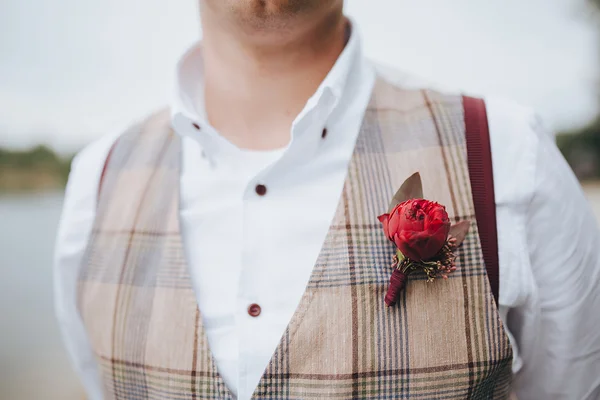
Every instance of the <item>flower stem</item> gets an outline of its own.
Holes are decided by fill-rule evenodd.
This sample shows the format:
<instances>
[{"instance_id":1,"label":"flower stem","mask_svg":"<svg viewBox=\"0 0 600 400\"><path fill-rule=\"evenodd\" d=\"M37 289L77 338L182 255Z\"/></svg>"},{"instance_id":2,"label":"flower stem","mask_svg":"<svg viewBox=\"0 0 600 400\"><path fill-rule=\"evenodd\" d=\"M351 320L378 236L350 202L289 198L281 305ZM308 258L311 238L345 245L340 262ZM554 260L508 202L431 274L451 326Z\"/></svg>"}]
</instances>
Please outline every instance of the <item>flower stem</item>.
<instances>
[{"instance_id":1,"label":"flower stem","mask_svg":"<svg viewBox=\"0 0 600 400\"><path fill-rule=\"evenodd\" d=\"M395 305L400 292L405 287L407 275L399 269L394 269L390 279L390 283L385 298L385 304L389 307Z\"/></svg>"}]
</instances>

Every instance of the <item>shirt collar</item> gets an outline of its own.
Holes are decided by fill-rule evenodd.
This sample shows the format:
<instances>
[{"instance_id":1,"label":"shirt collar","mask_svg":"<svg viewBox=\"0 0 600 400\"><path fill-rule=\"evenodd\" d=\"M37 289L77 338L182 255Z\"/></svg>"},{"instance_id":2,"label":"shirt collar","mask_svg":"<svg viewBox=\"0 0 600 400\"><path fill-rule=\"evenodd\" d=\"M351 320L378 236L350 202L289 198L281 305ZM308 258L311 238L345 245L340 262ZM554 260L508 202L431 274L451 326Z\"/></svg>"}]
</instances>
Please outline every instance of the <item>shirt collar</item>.
<instances>
[{"instance_id":1,"label":"shirt collar","mask_svg":"<svg viewBox=\"0 0 600 400\"><path fill-rule=\"evenodd\" d=\"M349 37L345 47L331 69L314 94L310 97L302 111L293 122L291 136L291 141L285 153L289 153L295 147L304 147L302 152L306 156L308 148L314 149L322 138L322 130L336 122L329 120L333 112L343 98L349 86L357 83L353 81L361 78L357 75L352 73L354 68L363 61L363 57L359 34L354 21L349 20L348 31ZM171 102L172 124L178 134L195 138L203 148L204 154L209 158L234 150L235 146L222 137L218 133L207 121L204 105L204 77L201 42L197 42L189 50L184 53L177 64L176 69L174 89Z\"/></svg>"}]
</instances>

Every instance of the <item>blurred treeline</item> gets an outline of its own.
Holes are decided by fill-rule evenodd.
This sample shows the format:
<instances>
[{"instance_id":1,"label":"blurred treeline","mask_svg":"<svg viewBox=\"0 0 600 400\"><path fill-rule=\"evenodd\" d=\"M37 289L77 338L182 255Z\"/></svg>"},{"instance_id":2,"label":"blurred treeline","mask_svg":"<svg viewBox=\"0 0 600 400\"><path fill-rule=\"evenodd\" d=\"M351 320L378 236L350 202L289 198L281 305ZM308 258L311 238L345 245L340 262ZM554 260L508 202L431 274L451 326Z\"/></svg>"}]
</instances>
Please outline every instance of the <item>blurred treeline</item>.
<instances>
[{"instance_id":1,"label":"blurred treeline","mask_svg":"<svg viewBox=\"0 0 600 400\"><path fill-rule=\"evenodd\" d=\"M584 128L574 131L561 133L557 135L557 144L565 157L580 180L595 179L600 178L600 116L594 121Z\"/></svg>"},{"instance_id":2,"label":"blurred treeline","mask_svg":"<svg viewBox=\"0 0 600 400\"><path fill-rule=\"evenodd\" d=\"M61 157L46 146L39 146L25 151L15 151L0 149L0 192L15 191L32 191L64 188L67 180L72 157Z\"/></svg>"},{"instance_id":3,"label":"blurred treeline","mask_svg":"<svg viewBox=\"0 0 600 400\"><path fill-rule=\"evenodd\" d=\"M564 132L557 135L557 143L567 160L577 175L581 179L596 179L600 178L600 112L595 120L588 125L580 129L569 132ZM589 0L593 8L591 17L599 29L599 40L600 38L600 0ZM600 85L598 91L600 95Z\"/></svg>"}]
</instances>

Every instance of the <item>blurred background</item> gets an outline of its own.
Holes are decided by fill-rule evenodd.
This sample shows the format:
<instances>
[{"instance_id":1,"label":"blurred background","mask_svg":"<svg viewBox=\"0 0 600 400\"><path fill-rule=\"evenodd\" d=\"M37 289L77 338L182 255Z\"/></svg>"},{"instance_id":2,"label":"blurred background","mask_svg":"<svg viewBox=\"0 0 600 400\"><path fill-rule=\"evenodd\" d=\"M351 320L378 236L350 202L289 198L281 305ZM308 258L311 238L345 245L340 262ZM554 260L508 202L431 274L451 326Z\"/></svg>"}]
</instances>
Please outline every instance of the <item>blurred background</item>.
<instances>
[{"instance_id":1,"label":"blurred background","mask_svg":"<svg viewBox=\"0 0 600 400\"><path fill-rule=\"evenodd\" d=\"M168 101L176 60L200 35L196 0L64 0L51 2L43 0L0 0L0 322L0 399L83 399L83 392L65 354L53 313L52 282L52 255L64 188L73 154L101 135L119 131ZM346 0L347 13L354 18L361 33L366 54L380 64L406 72L448 88L461 88L469 93L507 97L537 110L557 137L558 144L584 185L587 194L600 217L600 84L600 0L368 0Z\"/></svg>"}]
</instances>

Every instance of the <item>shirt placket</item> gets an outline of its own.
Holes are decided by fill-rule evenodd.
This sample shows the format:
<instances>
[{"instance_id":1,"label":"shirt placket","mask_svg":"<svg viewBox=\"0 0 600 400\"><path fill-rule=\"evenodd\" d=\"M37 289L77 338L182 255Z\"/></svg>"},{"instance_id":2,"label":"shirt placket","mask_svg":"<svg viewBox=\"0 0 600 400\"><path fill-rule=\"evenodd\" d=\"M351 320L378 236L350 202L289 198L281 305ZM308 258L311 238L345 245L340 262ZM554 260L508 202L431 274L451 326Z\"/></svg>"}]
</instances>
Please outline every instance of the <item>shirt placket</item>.
<instances>
[{"instance_id":1,"label":"shirt placket","mask_svg":"<svg viewBox=\"0 0 600 400\"><path fill-rule=\"evenodd\" d=\"M262 285L259 281L261 274L259 270L261 264L260 255L260 248L265 244L264 230L260 222L267 207L269 192L272 187L267 181L266 174L258 174L249 180L243 195L243 212L242 232L241 271L236 308L236 318L239 344L238 393L240 399L250 397L252 393L254 384L253 380L248 378L253 369L254 353L257 347L261 347L260 341L261 337L260 333L264 326L264 321L270 311L268 305L266 305L260 291Z\"/></svg>"}]
</instances>

